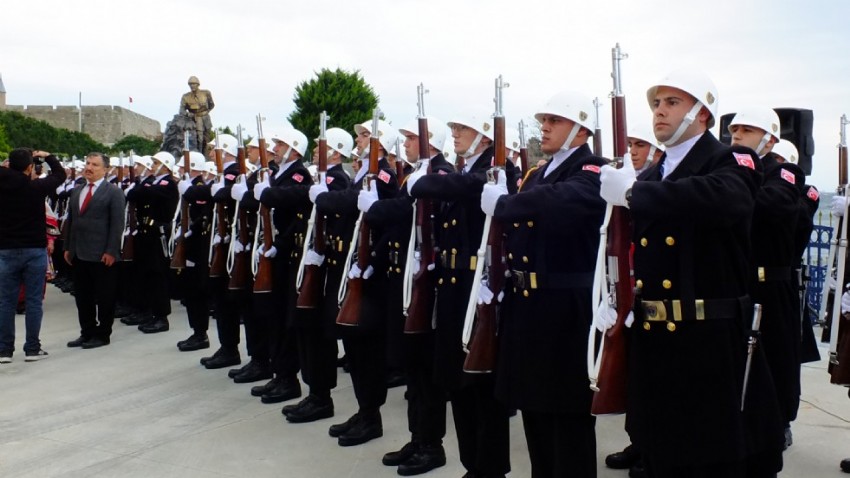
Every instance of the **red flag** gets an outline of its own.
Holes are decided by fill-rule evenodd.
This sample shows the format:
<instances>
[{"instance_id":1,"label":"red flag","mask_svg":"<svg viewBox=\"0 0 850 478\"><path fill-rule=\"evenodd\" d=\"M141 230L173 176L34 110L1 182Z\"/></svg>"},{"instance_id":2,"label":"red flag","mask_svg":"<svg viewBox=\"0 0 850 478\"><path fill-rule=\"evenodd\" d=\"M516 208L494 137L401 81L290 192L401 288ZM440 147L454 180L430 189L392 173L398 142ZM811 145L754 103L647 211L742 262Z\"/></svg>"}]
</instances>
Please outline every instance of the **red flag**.
<instances>
[{"instance_id":1,"label":"red flag","mask_svg":"<svg viewBox=\"0 0 850 478\"><path fill-rule=\"evenodd\" d=\"M131 97L129 97L129 103L133 103L133 98Z\"/></svg>"}]
</instances>

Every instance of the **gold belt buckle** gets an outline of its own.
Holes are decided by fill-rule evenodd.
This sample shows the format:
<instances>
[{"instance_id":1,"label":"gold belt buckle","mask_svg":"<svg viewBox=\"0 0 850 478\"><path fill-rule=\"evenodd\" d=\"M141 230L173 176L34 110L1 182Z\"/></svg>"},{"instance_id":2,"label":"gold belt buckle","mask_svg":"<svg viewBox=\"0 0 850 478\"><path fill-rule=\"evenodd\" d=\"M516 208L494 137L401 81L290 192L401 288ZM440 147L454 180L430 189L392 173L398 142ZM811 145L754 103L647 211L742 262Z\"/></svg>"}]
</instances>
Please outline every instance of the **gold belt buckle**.
<instances>
[{"instance_id":1,"label":"gold belt buckle","mask_svg":"<svg viewBox=\"0 0 850 478\"><path fill-rule=\"evenodd\" d=\"M765 272L765 268L763 267L758 267L757 269L758 277L758 281L760 282L764 282L766 281Z\"/></svg>"}]
</instances>

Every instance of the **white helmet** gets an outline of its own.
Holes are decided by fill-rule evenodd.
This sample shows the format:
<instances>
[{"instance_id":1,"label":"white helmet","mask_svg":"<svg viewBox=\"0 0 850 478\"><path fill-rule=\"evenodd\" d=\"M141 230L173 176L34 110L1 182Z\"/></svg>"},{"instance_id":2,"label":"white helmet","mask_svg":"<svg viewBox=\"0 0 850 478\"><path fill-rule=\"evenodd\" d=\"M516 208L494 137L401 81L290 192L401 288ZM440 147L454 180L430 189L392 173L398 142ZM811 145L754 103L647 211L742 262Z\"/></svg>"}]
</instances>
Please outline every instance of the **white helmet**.
<instances>
[{"instance_id":1,"label":"white helmet","mask_svg":"<svg viewBox=\"0 0 850 478\"><path fill-rule=\"evenodd\" d=\"M691 117L682 132L692 123L700 109L697 105L706 107L710 114L706 127L711 128L715 123L718 107L718 92L712 80L704 73L698 70L688 69L681 69L669 73L646 91L649 105L653 106L658 86L666 86L679 89L689 94L696 99L697 103L692 111L685 119L687 121ZM681 133L668 140L668 144L679 140Z\"/></svg>"},{"instance_id":2,"label":"white helmet","mask_svg":"<svg viewBox=\"0 0 850 478\"><path fill-rule=\"evenodd\" d=\"M202 153L195 151L190 151L190 169L193 171L198 171L202 172L206 171L206 159Z\"/></svg>"},{"instance_id":3,"label":"white helmet","mask_svg":"<svg viewBox=\"0 0 850 478\"><path fill-rule=\"evenodd\" d=\"M246 160L246 170L247 174L251 174L255 172L258 168L258 166L257 165Z\"/></svg>"},{"instance_id":4,"label":"white helmet","mask_svg":"<svg viewBox=\"0 0 850 478\"><path fill-rule=\"evenodd\" d=\"M797 164L799 156L798 151L794 144L787 140L781 138L777 143L772 149L772 153L783 158L786 162L790 163Z\"/></svg>"},{"instance_id":5,"label":"white helmet","mask_svg":"<svg viewBox=\"0 0 850 478\"><path fill-rule=\"evenodd\" d=\"M542 109L535 114L535 118L538 122L542 122L544 115L551 115L563 117L587 129L590 135L594 133L595 126L592 121L591 112L596 109L591 99L580 93L573 91L563 91L556 94L549 99ZM570 141L565 144L572 143Z\"/></svg>"},{"instance_id":6,"label":"white helmet","mask_svg":"<svg viewBox=\"0 0 850 478\"><path fill-rule=\"evenodd\" d=\"M454 117L453 119L447 122L447 126L451 128L457 125L468 127L474 130L483 136L493 141L494 140L493 131L493 118L489 115L477 115L471 114L469 115L463 115Z\"/></svg>"},{"instance_id":7,"label":"white helmet","mask_svg":"<svg viewBox=\"0 0 850 478\"><path fill-rule=\"evenodd\" d=\"M446 139L446 130L445 123L434 117L428 117L428 124L429 144L440 152L442 149ZM410 122L404 127L399 130L402 135L407 134L419 135L418 120L415 119Z\"/></svg>"},{"instance_id":8,"label":"white helmet","mask_svg":"<svg viewBox=\"0 0 850 478\"><path fill-rule=\"evenodd\" d=\"M73 163L74 168L76 172L80 172L84 169L85 165L84 161L80 160L74 160Z\"/></svg>"},{"instance_id":9,"label":"white helmet","mask_svg":"<svg viewBox=\"0 0 850 478\"><path fill-rule=\"evenodd\" d=\"M131 155L130 158L132 165L141 165L147 169L151 169L152 165L152 161L149 156L143 156Z\"/></svg>"},{"instance_id":10,"label":"white helmet","mask_svg":"<svg viewBox=\"0 0 850 478\"><path fill-rule=\"evenodd\" d=\"M214 161L207 161L204 163L205 169L205 171L210 174L216 175L218 172L216 165Z\"/></svg>"},{"instance_id":11,"label":"white helmet","mask_svg":"<svg viewBox=\"0 0 850 478\"><path fill-rule=\"evenodd\" d=\"M122 158L118 157L109 157L109 162L108 167L118 167L122 166L121 161Z\"/></svg>"},{"instance_id":12,"label":"white helmet","mask_svg":"<svg viewBox=\"0 0 850 478\"><path fill-rule=\"evenodd\" d=\"M639 122L636 126L633 122L629 122L627 136L629 138L634 138L648 143L657 149L663 151L665 150L665 145L659 141L658 141L653 132L652 128L648 128L645 124ZM652 156L653 152L649 155Z\"/></svg>"},{"instance_id":13,"label":"white helmet","mask_svg":"<svg viewBox=\"0 0 850 478\"><path fill-rule=\"evenodd\" d=\"M269 153L274 154L274 141L267 141L266 144L266 151ZM252 138L250 142L249 142L247 146L250 147L254 147L259 148L259 142L258 138Z\"/></svg>"},{"instance_id":14,"label":"white helmet","mask_svg":"<svg viewBox=\"0 0 850 478\"><path fill-rule=\"evenodd\" d=\"M392 151L396 143L396 139L399 135L398 131L388 123L382 120L378 120L378 137L380 145L388 152ZM372 120L369 120L361 124L354 126L354 130L358 135L365 131L372 133Z\"/></svg>"},{"instance_id":15,"label":"white helmet","mask_svg":"<svg viewBox=\"0 0 850 478\"><path fill-rule=\"evenodd\" d=\"M303 157L305 156L308 144L308 138L301 132L293 128L287 128L279 134L275 135L271 138L273 142L279 141L284 143L292 149L296 151Z\"/></svg>"},{"instance_id":16,"label":"white helmet","mask_svg":"<svg viewBox=\"0 0 850 478\"><path fill-rule=\"evenodd\" d=\"M348 158L351 156L353 145L353 139L349 133L340 128L335 127L327 129L325 135L328 148L339 153L342 156Z\"/></svg>"},{"instance_id":17,"label":"white helmet","mask_svg":"<svg viewBox=\"0 0 850 478\"><path fill-rule=\"evenodd\" d=\"M175 160L173 156L170 152L165 151L161 151L153 155L152 159L158 161L171 172L174 170Z\"/></svg>"},{"instance_id":18,"label":"white helmet","mask_svg":"<svg viewBox=\"0 0 850 478\"><path fill-rule=\"evenodd\" d=\"M521 152L520 151L520 139L519 130L515 128L511 127L506 127L505 138L505 144L508 149L517 153Z\"/></svg>"},{"instance_id":19,"label":"white helmet","mask_svg":"<svg viewBox=\"0 0 850 478\"><path fill-rule=\"evenodd\" d=\"M770 108L747 108L737 112L728 127L730 134L734 125L744 125L758 128L762 130L766 133L774 137L777 141L780 140L780 121L776 112Z\"/></svg>"},{"instance_id":20,"label":"white helmet","mask_svg":"<svg viewBox=\"0 0 850 478\"><path fill-rule=\"evenodd\" d=\"M223 150L225 153L235 157L237 156L238 142L237 138L231 135L227 134L222 134L217 136L218 144L218 148ZM212 146L216 146L216 139L207 144Z\"/></svg>"}]
</instances>

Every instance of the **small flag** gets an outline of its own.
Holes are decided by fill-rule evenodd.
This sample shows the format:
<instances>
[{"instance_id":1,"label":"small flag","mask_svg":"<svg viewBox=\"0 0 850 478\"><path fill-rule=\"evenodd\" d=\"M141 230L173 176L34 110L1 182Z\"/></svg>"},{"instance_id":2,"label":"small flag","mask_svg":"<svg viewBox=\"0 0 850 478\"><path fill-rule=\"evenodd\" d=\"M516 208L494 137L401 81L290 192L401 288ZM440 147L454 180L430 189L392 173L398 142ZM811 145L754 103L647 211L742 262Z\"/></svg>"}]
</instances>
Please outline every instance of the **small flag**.
<instances>
[{"instance_id":1,"label":"small flag","mask_svg":"<svg viewBox=\"0 0 850 478\"><path fill-rule=\"evenodd\" d=\"M131 103L133 103L133 99L130 95L129 99L129 103L133 104Z\"/></svg>"},{"instance_id":2,"label":"small flag","mask_svg":"<svg viewBox=\"0 0 850 478\"><path fill-rule=\"evenodd\" d=\"M795 177L795 176L792 172L785 169L781 169L780 172L781 178L787 181L792 185L796 184Z\"/></svg>"},{"instance_id":3,"label":"small flag","mask_svg":"<svg viewBox=\"0 0 850 478\"><path fill-rule=\"evenodd\" d=\"M741 153L732 153L738 165L746 167L753 170L755 169L755 163L752 158L749 154Z\"/></svg>"}]
</instances>

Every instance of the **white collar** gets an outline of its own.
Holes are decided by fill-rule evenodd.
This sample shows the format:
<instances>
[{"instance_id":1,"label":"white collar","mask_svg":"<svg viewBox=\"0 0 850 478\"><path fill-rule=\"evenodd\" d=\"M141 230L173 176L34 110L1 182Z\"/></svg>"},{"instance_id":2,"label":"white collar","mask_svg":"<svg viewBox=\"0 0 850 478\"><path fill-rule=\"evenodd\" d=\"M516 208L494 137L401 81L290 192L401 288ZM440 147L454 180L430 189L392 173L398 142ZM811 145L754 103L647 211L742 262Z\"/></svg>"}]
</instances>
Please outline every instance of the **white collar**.
<instances>
[{"instance_id":1,"label":"white collar","mask_svg":"<svg viewBox=\"0 0 850 478\"><path fill-rule=\"evenodd\" d=\"M560 149L553 155L552 159L546 169L544 173L544 177L547 177L550 173L556 169L572 155L579 147L575 147L568 149Z\"/></svg>"},{"instance_id":2,"label":"white collar","mask_svg":"<svg viewBox=\"0 0 850 478\"><path fill-rule=\"evenodd\" d=\"M662 166L662 179L664 179L672 173L679 165L696 143L705 133L697 135L681 143L674 146L668 146L666 149L666 155L665 160Z\"/></svg>"},{"instance_id":3,"label":"white collar","mask_svg":"<svg viewBox=\"0 0 850 478\"><path fill-rule=\"evenodd\" d=\"M483 151L480 153L478 153L474 155L467 158L464 166L464 173L469 173L472 167L475 163L480 157L483 153Z\"/></svg>"}]
</instances>

